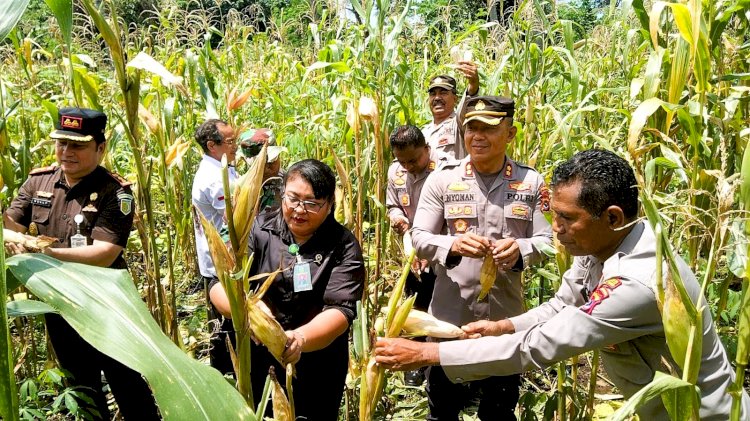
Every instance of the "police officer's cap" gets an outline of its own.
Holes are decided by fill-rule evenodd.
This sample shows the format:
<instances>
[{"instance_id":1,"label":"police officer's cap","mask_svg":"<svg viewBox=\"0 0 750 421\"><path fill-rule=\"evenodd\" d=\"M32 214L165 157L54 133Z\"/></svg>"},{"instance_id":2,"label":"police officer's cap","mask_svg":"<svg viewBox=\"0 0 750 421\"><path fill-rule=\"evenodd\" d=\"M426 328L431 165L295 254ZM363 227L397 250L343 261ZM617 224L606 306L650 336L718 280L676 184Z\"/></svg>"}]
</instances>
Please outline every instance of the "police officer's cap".
<instances>
[{"instance_id":1,"label":"police officer's cap","mask_svg":"<svg viewBox=\"0 0 750 421\"><path fill-rule=\"evenodd\" d=\"M52 139L68 140L78 142L88 142L94 140L101 144L105 139L104 134L107 122L107 117L104 113L90 109L71 107L66 107L58 109L58 118L55 124L55 130L50 133L49 137Z\"/></svg>"},{"instance_id":2,"label":"police officer's cap","mask_svg":"<svg viewBox=\"0 0 750 421\"><path fill-rule=\"evenodd\" d=\"M456 81L453 77L446 75L439 75L432 78L429 83L428 92L429 92L435 88L440 88L456 93Z\"/></svg>"},{"instance_id":3,"label":"police officer's cap","mask_svg":"<svg viewBox=\"0 0 750 421\"><path fill-rule=\"evenodd\" d=\"M514 102L511 98L496 96L479 96L468 99L466 109L464 116L464 125L475 119L489 125L495 126L500 124L505 117L513 117L514 113Z\"/></svg>"}]
</instances>

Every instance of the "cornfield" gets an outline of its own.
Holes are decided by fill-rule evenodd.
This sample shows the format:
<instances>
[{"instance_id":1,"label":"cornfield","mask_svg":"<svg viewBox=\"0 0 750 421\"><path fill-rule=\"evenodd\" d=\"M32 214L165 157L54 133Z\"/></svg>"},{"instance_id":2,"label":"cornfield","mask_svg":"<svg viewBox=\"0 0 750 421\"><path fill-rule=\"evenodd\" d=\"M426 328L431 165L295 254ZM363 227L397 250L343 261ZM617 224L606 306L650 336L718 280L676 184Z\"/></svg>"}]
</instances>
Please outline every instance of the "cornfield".
<instances>
[{"instance_id":1,"label":"cornfield","mask_svg":"<svg viewBox=\"0 0 750 421\"><path fill-rule=\"evenodd\" d=\"M122 319L122 336L111 341L139 353L145 345L127 336L148 337L166 360L137 361L141 372L153 386L160 378L178 376L180 383L153 388L160 408L175 408L169 419L259 419L267 403L250 403L197 359L206 359L205 299L189 291L198 276L189 190L203 151L192 139L195 128L207 118L219 117L238 127L270 127L288 152L284 164L315 157L329 164L338 173L337 217L362 243L368 275L360 310L352 333L350 371L339 419L356 420L361 412L375 419L424 419L428 407L422 391L404 385L401 373L379 372L382 398L360 404L361 384L367 383L369 347L381 310L391 315L411 303L388 302L409 256L389 227L384 206L387 169L392 160L387 136L400 124L428 124L427 79L436 74L454 74L451 48L469 51L480 70L482 93L509 96L516 101L517 138L509 145L509 155L548 176L556 164L585 148L611 149L630 161L636 170L645 214L662 242L662 258L669 263L676 253L684 257L701 282L708 301L685 307L685 323L668 336L701 329L700 306L709 306L737 373L736 393L746 385L750 339L750 242L750 147L750 9L746 0L614 1L599 10L599 23L580 38L575 22L561 18L556 0L520 0L504 22L478 21L453 30L450 6L433 21L422 20L411 1L366 0L311 2L302 22L271 16L262 29L246 15L231 9L217 26L206 9L186 11L170 1L150 13L142 26L124 24L113 1L44 0L50 9L44 33L17 24L29 0L4 0L0 23L0 199L5 210L32 168L54 163L54 141L48 140L58 106L73 105L103 110L110 116L104 166L134 182L136 218L126 252L131 276L117 281L133 300L144 300L155 325ZM9 304L0 311L4 346L0 347L0 416L6 419L78 416L56 372L45 365L48 358L40 320L31 316L50 310L42 303L20 305L33 295L46 296L59 266L48 259L26 256L7 262L0 252L0 264L10 269L0 284ZM597 373L598 354L594 352L543 371L525 374L518 411L522 419L605 419L622 407L615 419L626 419L637 398L626 403L596 389L608 381ZM562 255L524 274L527 307L534 307L554 294L568 261ZM107 312L107 291L96 284L98 269L82 267L80 282L92 290L92 311ZM220 403L208 393L186 406L184 389L199 388L206 377L232 397ZM693 384L696 367L684 360L686 374L668 389ZM20 286L17 280L43 270L49 279ZM168 370L164 361L185 357L176 373ZM682 286L677 278L669 283L679 297ZM264 395L280 393L276 382Z\"/></svg>"}]
</instances>

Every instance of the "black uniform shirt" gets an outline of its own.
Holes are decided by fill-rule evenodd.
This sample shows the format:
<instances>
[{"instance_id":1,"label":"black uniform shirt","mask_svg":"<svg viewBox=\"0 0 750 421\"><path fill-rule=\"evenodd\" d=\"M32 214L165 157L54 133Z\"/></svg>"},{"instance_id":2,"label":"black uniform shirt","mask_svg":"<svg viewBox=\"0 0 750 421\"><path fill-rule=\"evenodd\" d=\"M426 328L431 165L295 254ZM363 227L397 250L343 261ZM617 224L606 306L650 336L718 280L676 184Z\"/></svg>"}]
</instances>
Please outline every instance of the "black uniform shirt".
<instances>
[{"instance_id":1,"label":"black uniform shirt","mask_svg":"<svg viewBox=\"0 0 750 421\"><path fill-rule=\"evenodd\" d=\"M80 225L80 233L87 238L87 244L93 244L93 240L99 240L125 247L132 227L134 207L132 192L127 181L99 166L90 174L86 176L71 188L67 185L61 169L57 167L48 167L32 171L6 213L12 220L26 227L34 223L39 234L59 239L51 247L70 248L70 237L78 232L74 217L80 213L83 217L83 221ZM126 268L125 262L121 253L110 267L115 268Z\"/></svg>"},{"instance_id":2,"label":"black uniform shirt","mask_svg":"<svg viewBox=\"0 0 750 421\"><path fill-rule=\"evenodd\" d=\"M331 217L327 218L310 239L300 246L299 253L303 261L309 263L313 290L294 293L293 270L296 259L288 250L294 240L284 221L280 210L261 214L256 221L251 232L250 248L254 255L251 275L272 272L281 267L285 270L276 277L263 299L284 329L293 329L307 323L318 314L329 308L335 308L341 311L350 323L356 315L356 301L361 299L365 275L364 264L360 246L352 233Z\"/></svg>"}]
</instances>

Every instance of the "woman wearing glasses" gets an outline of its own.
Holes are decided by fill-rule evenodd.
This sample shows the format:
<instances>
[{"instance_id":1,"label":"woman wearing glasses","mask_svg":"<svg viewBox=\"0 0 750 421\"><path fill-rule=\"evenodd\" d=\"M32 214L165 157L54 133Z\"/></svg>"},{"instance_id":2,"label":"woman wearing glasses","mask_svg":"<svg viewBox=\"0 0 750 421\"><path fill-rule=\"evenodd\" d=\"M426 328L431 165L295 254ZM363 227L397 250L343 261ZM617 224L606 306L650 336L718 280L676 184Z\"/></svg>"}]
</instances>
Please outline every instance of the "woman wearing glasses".
<instances>
[{"instance_id":1,"label":"woman wearing glasses","mask_svg":"<svg viewBox=\"0 0 750 421\"><path fill-rule=\"evenodd\" d=\"M284 178L284 192L280 209L262 214L256 219L251 234L250 246L255 255L250 275L272 272L279 268L284 268L262 298L286 332L288 340L284 356L285 362L296 363L297 375L293 385L296 415L302 419L327 421L337 419L348 366L348 329L355 316L355 302L361 298L365 273L361 249L352 233L334 219L335 175L329 167L320 161L309 159L291 165ZM277 374L284 373L283 369L263 346L252 345L252 381L255 401L259 402L269 366L274 366ZM210 290L211 300L224 315L229 316L229 306L221 285L217 283Z\"/></svg>"}]
</instances>

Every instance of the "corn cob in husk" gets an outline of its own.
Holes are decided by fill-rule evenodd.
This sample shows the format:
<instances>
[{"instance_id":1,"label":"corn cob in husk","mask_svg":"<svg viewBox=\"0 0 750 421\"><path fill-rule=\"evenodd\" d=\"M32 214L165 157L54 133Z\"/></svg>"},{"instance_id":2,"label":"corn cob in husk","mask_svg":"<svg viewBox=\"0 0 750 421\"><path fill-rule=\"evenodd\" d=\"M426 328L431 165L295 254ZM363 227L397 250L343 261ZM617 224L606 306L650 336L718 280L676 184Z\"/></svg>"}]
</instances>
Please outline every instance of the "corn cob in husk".
<instances>
[{"instance_id":1,"label":"corn cob in husk","mask_svg":"<svg viewBox=\"0 0 750 421\"><path fill-rule=\"evenodd\" d=\"M458 327L449 323L442 321L427 313L419 310L412 309L409 314L403 326L402 332L407 336L417 337L418 336L428 336L438 338L457 338L463 336L463 331Z\"/></svg>"},{"instance_id":2,"label":"corn cob in husk","mask_svg":"<svg viewBox=\"0 0 750 421\"><path fill-rule=\"evenodd\" d=\"M279 363L283 365L282 356L286 346L287 337L283 328L273 316L261 300L263 294L274 279L277 271L268 276L264 284L260 287L259 292L250 297L247 301L246 307L248 320L248 326L254 337L262 343L276 359Z\"/></svg>"},{"instance_id":3,"label":"corn cob in husk","mask_svg":"<svg viewBox=\"0 0 750 421\"><path fill-rule=\"evenodd\" d=\"M294 421L293 409L282 387L278 381L273 366L269 368L269 374L272 384L271 392L273 415L275 421Z\"/></svg>"},{"instance_id":4,"label":"corn cob in husk","mask_svg":"<svg viewBox=\"0 0 750 421\"><path fill-rule=\"evenodd\" d=\"M477 301L481 301L485 297L486 297L494 284L497 276L497 267L495 264L492 254L487 254L484 258L483 263L481 267L480 274L480 281L481 289L477 299Z\"/></svg>"},{"instance_id":5,"label":"corn cob in husk","mask_svg":"<svg viewBox=\"0 0 750 421\"><path fill-rule=\"evenodd\" d=\"M28 252L41 252L45 249L50 247L58 239L42 235L36 237L24 234L5 228L3 230L3 238L4 244L11 243L22 245Z\"/></svg>"}]
</instances>

